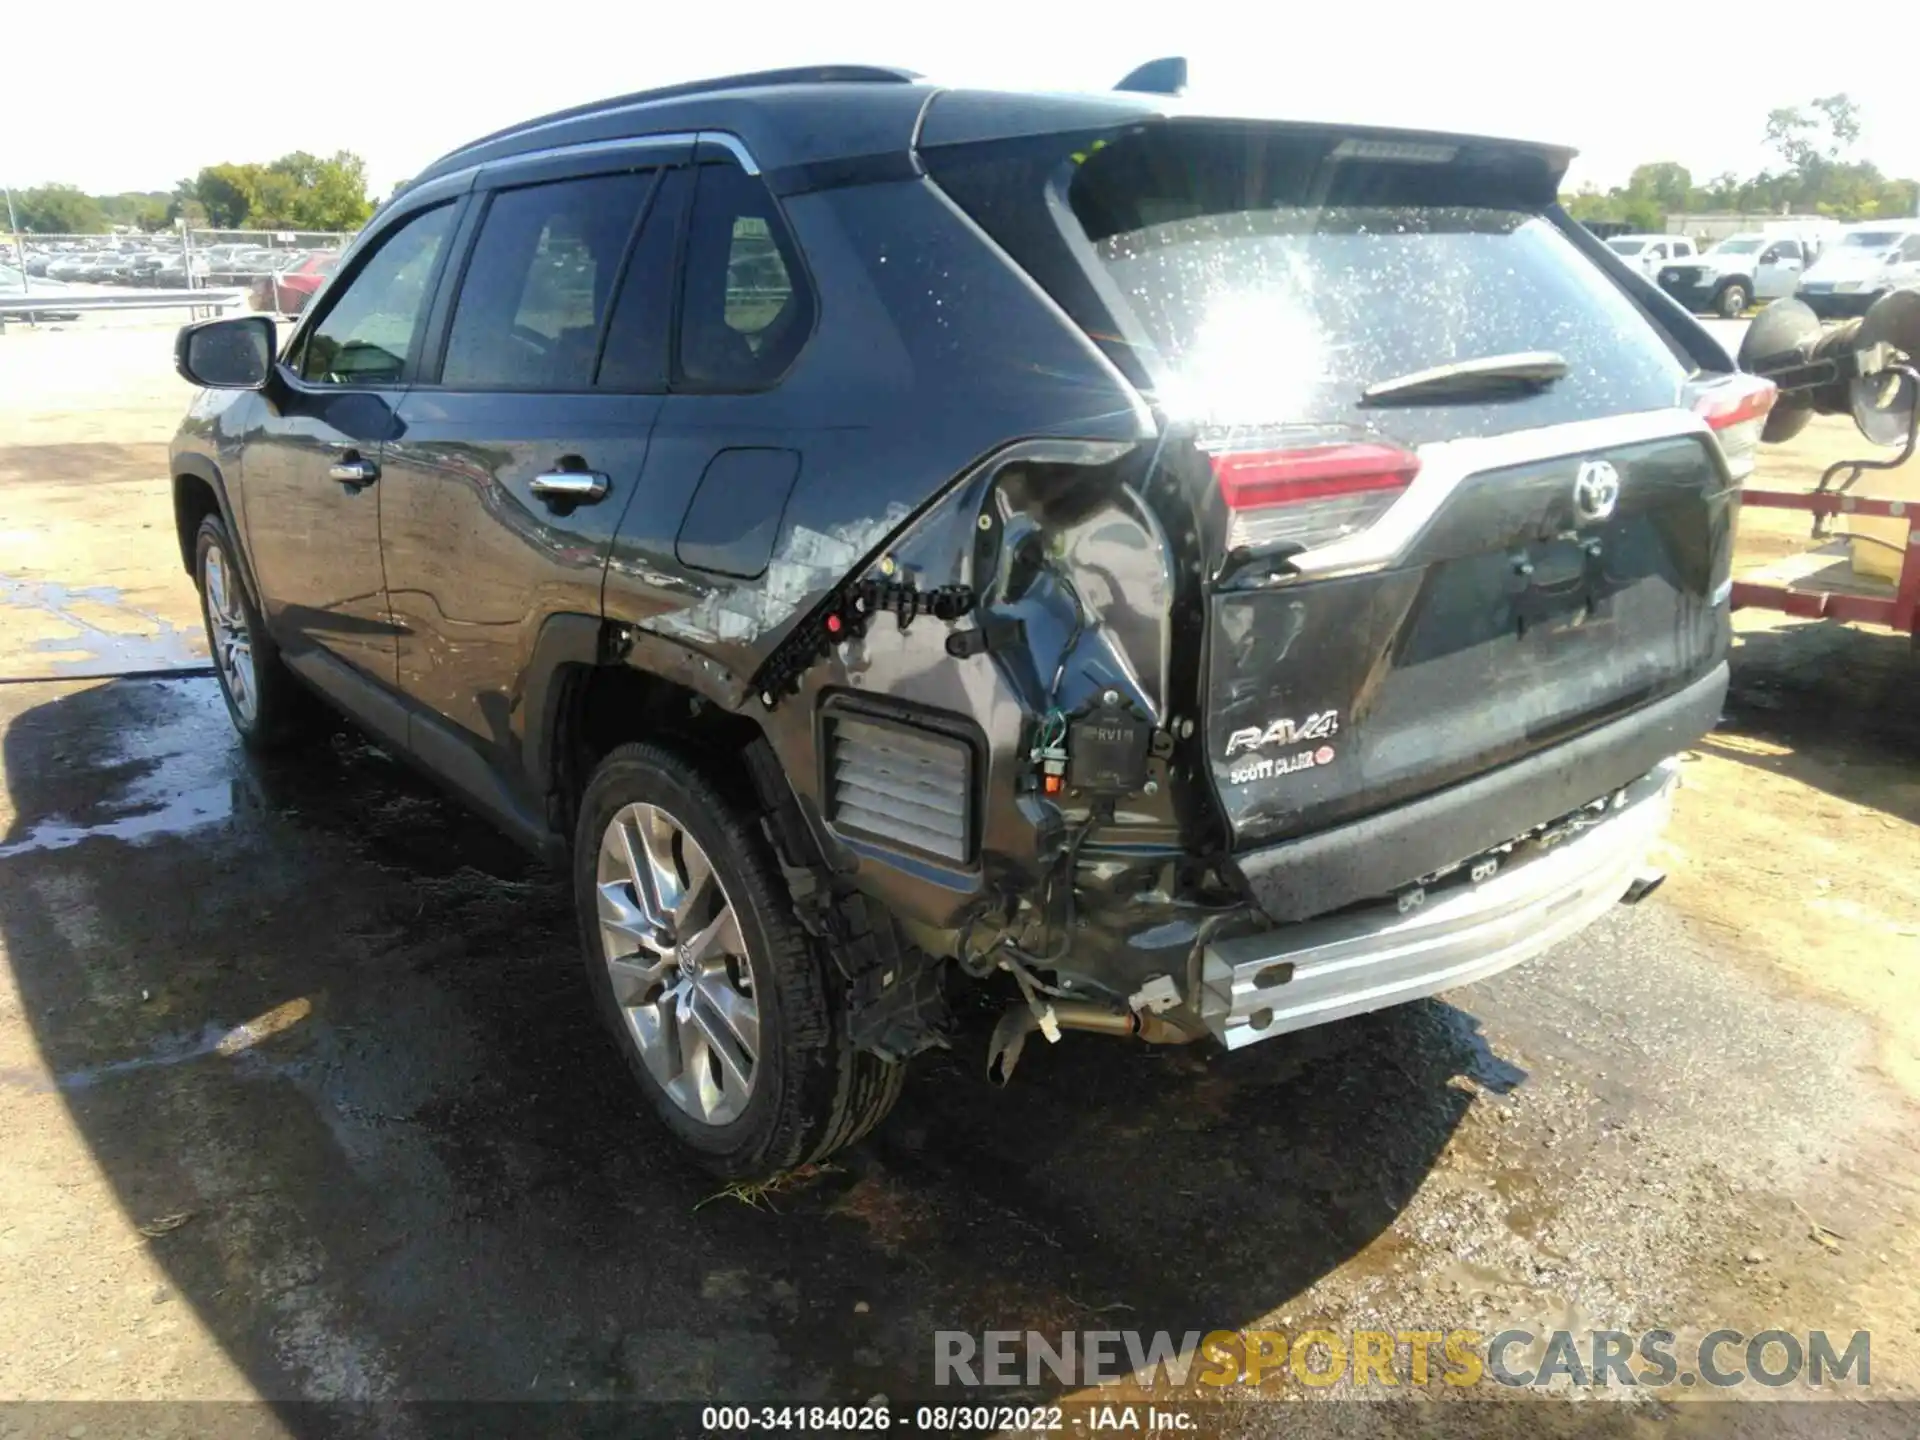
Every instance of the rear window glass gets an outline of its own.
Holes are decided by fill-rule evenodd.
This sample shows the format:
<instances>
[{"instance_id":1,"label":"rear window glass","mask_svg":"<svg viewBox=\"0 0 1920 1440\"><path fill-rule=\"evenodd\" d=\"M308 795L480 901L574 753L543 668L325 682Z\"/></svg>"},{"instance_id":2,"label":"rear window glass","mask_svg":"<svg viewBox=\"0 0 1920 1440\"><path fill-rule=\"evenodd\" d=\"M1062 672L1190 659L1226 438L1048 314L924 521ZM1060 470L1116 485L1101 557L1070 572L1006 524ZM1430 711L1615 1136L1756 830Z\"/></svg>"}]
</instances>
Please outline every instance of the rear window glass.
<instances>
[{"instance_id":1,"label":"rear window glass","mask_svg":"<svg viewBox=\"0 0 1920 1440\"><path fill-rule=\"evenodd\" d=\"M1103 140L1060 136L1050 156L1025 147L954 147L929 159L933 175L1173 417L1214 424L1337 423L1384 429L1410 443L1673 406L1691 369L1672 340L1548 218L1560 174L1551 156L1526 146L1362 137L1306 127L1168 122ZM1369 409L1358 404L1366 386L1453 362L1547 350L1565 358L1568 373L1544 392L1513 398Z\"/></svg>"},{"instance_id":2,"label":"rear window glass","mask_svg":"<svg viewBox=\"0 0 1920 1440\"><path fill-rule=\"evenodd\" d=\"M1450 362L1526 352L1553 351L1567 360L1568 373L1545 393L1517 400L1398 408L1392 428L1412 439L1435 433L1514 428L1673 405L1689 370L1630 300L1533 205L1487 203L1499 193L1474 174L1450 184L1449 164L1341 162L1301 155L1301 140L1271 139L1208 142L1196 136L1129 151L1126 142L1090 156L1069 187L1069 200L1137 333L1129 338L1148 350L1159 399L1172 414L1211 421L1352 421L1366 386Z\"/></svg>"}]
</instances>

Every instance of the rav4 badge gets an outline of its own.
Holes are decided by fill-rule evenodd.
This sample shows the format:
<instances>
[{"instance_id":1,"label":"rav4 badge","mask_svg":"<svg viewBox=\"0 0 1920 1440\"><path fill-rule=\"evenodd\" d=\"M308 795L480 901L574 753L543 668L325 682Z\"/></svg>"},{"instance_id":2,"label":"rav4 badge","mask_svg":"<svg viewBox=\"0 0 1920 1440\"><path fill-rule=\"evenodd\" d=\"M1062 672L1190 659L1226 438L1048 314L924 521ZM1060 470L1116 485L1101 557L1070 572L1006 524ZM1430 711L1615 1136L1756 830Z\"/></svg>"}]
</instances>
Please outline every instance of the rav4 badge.
<instances>
[{"instance_id":1,"label":"rav4 badge","mask_svg":"<svg viewBox=\"0 0 1920 1440\"><path fill-rule=\"evenodd\" d=\"M1297 722L1290 718L1277 719L1265 727L1248 727L1233 731L1227 743L1225 754L1230 760L1238 751L1259 749L1272 744L1296 744L1305 740L1320 739L1339 733L1339 713L1336 709L1309 715L1305 720Z\"/></svg>"}]
</instances>

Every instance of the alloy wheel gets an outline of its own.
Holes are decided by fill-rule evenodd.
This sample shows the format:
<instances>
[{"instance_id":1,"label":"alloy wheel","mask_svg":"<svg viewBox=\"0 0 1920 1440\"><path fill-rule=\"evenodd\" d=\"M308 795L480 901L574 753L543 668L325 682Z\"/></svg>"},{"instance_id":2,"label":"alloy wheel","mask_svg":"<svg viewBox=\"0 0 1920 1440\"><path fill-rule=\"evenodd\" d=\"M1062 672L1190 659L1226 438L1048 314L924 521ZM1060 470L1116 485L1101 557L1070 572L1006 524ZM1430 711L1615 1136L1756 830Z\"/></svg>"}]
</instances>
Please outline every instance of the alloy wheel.
<instances>
[{"instance_id":1,"label":"alloy wheel","mask_svg":"<svg viewBox=\"0 0 1920 1440\"><path fill-rule=\"evenodd\" d=\"M203 572L205 610L213 658L234 707L249 724L257 719L259 701L252 640L242 601L221 546L215 543L206 549Z\"/></svg>"},{"instance_id":2,"label":"alloy wheel","mask_svg":"<svg viewBox=\"0 0 1920 1440\"><path fill-rule=\"evenodd\" d=\"M596 903L603 959L630 1038L655 1083L690 1117L715 1127L739 1118L751 1097L761 1044L759 1012L739 917L705 851L681 823L662 806L635 803L618 811L603 833L598 851Z\"/></svg>"}]
</instances>

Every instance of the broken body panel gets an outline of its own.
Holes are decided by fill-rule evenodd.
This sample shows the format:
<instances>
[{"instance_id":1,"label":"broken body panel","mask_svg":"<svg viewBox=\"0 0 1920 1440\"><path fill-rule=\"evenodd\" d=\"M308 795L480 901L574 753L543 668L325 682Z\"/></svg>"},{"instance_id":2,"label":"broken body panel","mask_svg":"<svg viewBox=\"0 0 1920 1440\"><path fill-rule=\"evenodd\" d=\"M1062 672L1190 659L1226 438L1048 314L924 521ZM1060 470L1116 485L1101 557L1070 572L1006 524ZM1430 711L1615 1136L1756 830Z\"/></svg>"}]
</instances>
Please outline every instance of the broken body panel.
<instances>
[{"instance_id":1,"label":"broken body panel","mask_svg":"<svg viewBox=\"0 0 1920 1440\"><path fill-rule=\"evenodd\" d=\"M977 967L1008 954L1039 982L1117 1009L1164 976L1197 1021L1208 946L1466 872L1628 784L1711 723L1728 635L1723 601L1737 491L1710 431L1687 407L1697 340L1581 256L1551 204L1560 152L1438 137L1362 137L1314 128L1101 123L1083 132L985 133L965 97L938 98L922 129L926 175L789 194L782 209L819 295L817 333L775 393L670 399L654 447L742 433L802 456L764 574L723 577L671 558L687 494L635 498L607 565L607 616L695 650L766 733L827 871L885 906L919 948ZM1427 234L1459 310L1409 348L1405 314L1327 315L1246 361L1286 370L1298 393L1267 385L1241 413L1187 402L1211 360L1140 314L1160 302L1138 267L1165 264L1190 234L1100 254L1101 242L1170 224L1219 227L1221 213L1288 210L1263 286L1309 287L1352 309L1354 268L1370 266L1371 304L1420 304L1398 239ZM1417 461L1383 508L1300 543L1238 545L1217 453L1304 443L1364 435ZM1544 325L1574 367L1554 390L1358 414L1358 383L1418 368L1434 347L1485 346L1504 328ZM1161 220L1115 214L1115 195L1198 143L1220 151L1238 186L1259 158L1288 160L1295 195L1177 196ZM1616 759L1577 771L1593 792L1479 803L1465 786L1692 689L1692 703L1602 745ZM1561 293L1482 294L1474 247L1525 247ZM1384 847L1367 821L1452 793L1461 797L1438 842ZM1098 723L1140 762L1076 785L1073 728ZM1316 857L1311 887L1267 883L1289 845L1346 830L1352 856ZM965 618L869 609L887 588L965 595ZM1604 513L1581 498L1582 468L1604 461L1614 478ZM1314 275L1318 234L1375 256L1336 254ZM1075 192L1102 154L1107 194Z\"/></svg>"}]
</instances>

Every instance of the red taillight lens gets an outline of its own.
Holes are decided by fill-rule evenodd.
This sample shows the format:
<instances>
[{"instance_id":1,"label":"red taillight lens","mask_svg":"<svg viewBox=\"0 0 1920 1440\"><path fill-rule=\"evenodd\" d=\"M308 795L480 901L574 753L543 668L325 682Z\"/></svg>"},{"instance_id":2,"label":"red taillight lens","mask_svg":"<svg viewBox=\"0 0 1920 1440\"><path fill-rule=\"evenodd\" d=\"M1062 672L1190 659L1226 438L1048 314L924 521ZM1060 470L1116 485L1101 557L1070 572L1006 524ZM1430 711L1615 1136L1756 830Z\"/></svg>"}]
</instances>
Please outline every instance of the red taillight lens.
<instances>
[{"instance_id":1,"label":"red taillight lens","mask_svg":"<svg viewBox=\"0 0 1920 1440\"><path fill-rule=\"evenodd\" d=\"M1213 451L1208 457L1224 502L1232 514L1227 541L1228 550L1284 545L1299 549L1325 544L1370 525L1388 509L1412 481L1421 466L1417 455L1395 446L1373 442L1344 442L1283 449Z\"/></svg>"},{"instance_id":2,"label":"red taillight lens","mask_svg":"<svg viewBox=\"0 0 1920 1440\"><path fill-rule=\"evenodd\" d=\"M1416 455L1392 446L1370 443L1326 444L1300 449L1213 453L1209 458L1227 507L1234 510L1246 510L1373 491L1405 489L1420 468Z\"/></svg>"},{"instance_id":3,"label":"red taillight lens","mask_svg":"<svg viewBox=\"0 0 1920 1440\"><path fill-rule=\"evenodd\" d=\"M1732 426L1754 421L1764 421L1777 399L1778 389L1771 381L1755 376L1741 374L1728 382L1699 393L1694 408L1712 429L1722 431Z\"/></svg>"},{"instance_id":4,"label":"red taillight lens","mask_svg":"<svg viewBox=\"0 0 1920 1440\"><path fill-rule=\"evenodd\" d=\"M1702 389L1695 395L1693 408L1716 434L1734 480L1744 480L1753 472L1764 425L1779 394L1776 385L1766 379L1742 373Z\"/></svg>"}]
</instances>

